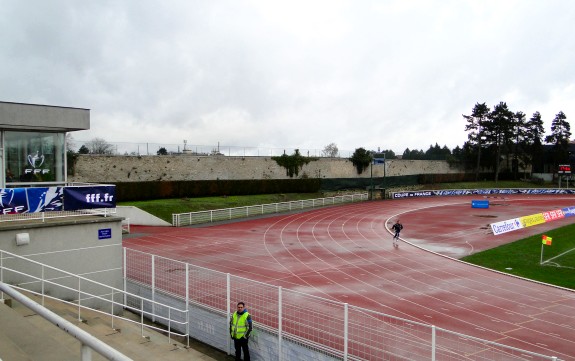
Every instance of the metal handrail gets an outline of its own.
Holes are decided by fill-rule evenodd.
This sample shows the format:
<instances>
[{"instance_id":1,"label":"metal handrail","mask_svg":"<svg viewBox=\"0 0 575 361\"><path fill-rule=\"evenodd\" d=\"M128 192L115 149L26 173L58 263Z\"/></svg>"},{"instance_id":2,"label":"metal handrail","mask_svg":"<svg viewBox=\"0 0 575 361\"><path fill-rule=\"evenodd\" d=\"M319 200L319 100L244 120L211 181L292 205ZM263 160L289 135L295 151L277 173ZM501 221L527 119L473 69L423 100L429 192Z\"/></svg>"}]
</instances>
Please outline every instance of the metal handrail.
<instances>
[{"instance_id":1,"label":"metal handrail","mask_svg":"<svg viewBox=\"0 0 575 361\"><path fill-rule=\"evenodd\" d=\"M368 193L359 193L357 194L343 195L330 197L300 200L247 206L191 212L172 214L172 225L177 227L195 224L242 218L258 215L286 212L294 210L321 207L338 203L361 201L369 199ZM194 216L203 220L195 223L193 220Z\"/></svg>"},{"instance_id":2,"label":"metal handrail","mask_svg":"<svg viewBox=\"0 0 575 361\"><path fill-rule=\"evenodd\" d=\"M108 345L94 336L85 331L53 312L33 301L8 285L0 281L0 290L19 302L37 314L41 316L64 331L80 341L82 345L81 350L81 361L87 361L91 360L91 355L90 350L93 350L109 360L131 361L132 359Z\"/></svg>"},{"instance_id":3,"label":"metal handrail","mask_svg":"<svg viewBox=\"0 0 575 361\"><path fill-rule=\"evenodd\" d=\"M96 209L91 209L68 211L33 212L27 213L19 213L0 215L0 222L14 222L21 221L40 220L43 224L48 219L85 216L98 216L109 217L114 215L117 213L116 208L94 208Z\"/></svg>"},{"instance_id":4,"label":"metal handrail","mask_svg":"<svg viewBox=\"0 0 575 361\"><path fill-rule=\"evenodd\" d=\"M135 294L132 294L123 290L56 268L0 249L0 282L4 282L4 271L9 271L15 274L26 276L38 281L54 285L67 290L76 291L89 296L89 298L101 300L112 303L112 310L111 314L112 318L116 317L126 321L140 324L143 331L144 327L158 331L165 331L164 329L151 325L144 324L143 315L166 320L167 323L175 323L187 326L189 322L188 311L187 309L182 310ZM89 284L96 285L108 290L110 295L119 294L124 295L124 300L128 297L134 298L140 301L140 309L133 307L114 301L113 297L109 300L98 295L91 294L81 290L79 286L78 290L58 283L7 267L5 266L4 261L13 258L19 259L32 264L58 272L65 276L74 278L78 280L78 285L83 281ZM144 310L143 302L168 309L170 315L173 311L185 315L185 322L179 321L158 315ZM42 286L42 292L37 292L15 285L10 286L15 289L20 289L43 297L47 297L68 304L72 304L78 307L105 314L109 313L102 311L81 304L80 299L78 299L78 304L47 295ZM113 309L115 305L141 314L141 321L137 322L130 319L113 315ZM169 341L172 335L176 335L184 337L189 340L189 333L181 333L168 329ZM2 298L2 292L0 292L0 298ZM10 256L5 258L4 254ZM46 273L42 271L42 276ZM80 319L80 310L78 310L79 314Z\"/></svg>"}]
</instances>

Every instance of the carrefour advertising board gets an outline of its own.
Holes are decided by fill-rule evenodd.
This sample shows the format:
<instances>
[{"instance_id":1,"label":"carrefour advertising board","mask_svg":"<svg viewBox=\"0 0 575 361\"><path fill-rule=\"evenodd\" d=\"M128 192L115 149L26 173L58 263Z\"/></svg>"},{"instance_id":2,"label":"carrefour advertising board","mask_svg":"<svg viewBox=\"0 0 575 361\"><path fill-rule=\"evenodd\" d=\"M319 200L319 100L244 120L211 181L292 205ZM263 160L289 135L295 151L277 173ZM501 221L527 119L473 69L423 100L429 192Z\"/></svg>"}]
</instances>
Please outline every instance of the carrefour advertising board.
<instances>
[{"instance_id":1,"label":"carrefour advertising board","mask_svg":"<svg viewBox=\"0 0 575 361\"><path fill-rule=\"evenodd\" d=\"M561 219L567 217L575 216L575 206L572 206L561 209L557 209L540 213L524 216L503 221L490 224L494 235L497 235L545 223Z\"/></svg>"}]
</instances>

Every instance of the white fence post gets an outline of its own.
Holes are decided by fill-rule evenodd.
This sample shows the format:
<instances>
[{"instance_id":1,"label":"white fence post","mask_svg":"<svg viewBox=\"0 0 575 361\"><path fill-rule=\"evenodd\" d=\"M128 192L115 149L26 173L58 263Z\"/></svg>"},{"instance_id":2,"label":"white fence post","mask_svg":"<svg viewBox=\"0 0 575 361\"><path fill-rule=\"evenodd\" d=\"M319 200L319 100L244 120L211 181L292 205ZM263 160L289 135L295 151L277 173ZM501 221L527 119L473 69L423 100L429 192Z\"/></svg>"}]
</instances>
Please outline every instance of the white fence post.
<instances>
[{"instance_id":1,"label":"white fence post","mask_svg":"<svg viewBox=\"0 0 575 361\"><path fill-rule=\"evenodd\" d=\"M348 325L349 327L348 318L348 303L344 303L344 341L343 360L346 361L348 357Z\"/></svg>"},{"instance_id":2,"label":"white fence post","mask_svg":"<svg viewBox=\"0 0 575 361\"><path fill-rule=\"evenodd\" d=\"M187 342L187 346L189 349L190 337L190 321L189 300L189 265L186 261L186 281L185 285L186 289L186 298L185 296L186 302L186 324Z\"/></svg>"},{"instance_id":3,"label":"white fence post","mask_svg":"<svg viewBox=\"0 0 575 361\"><path fill-rule=\"evenodd\" d=\"M81 313L81 278L78 277L78 321L82 322Z\"/></svg>"},{"instance_id":4,"label":"white fence post","mask_svg":"<svg viewBox=\"0 0 575 361\"><path fill-rule=\"evenodd\" d=\"M151 282L152 302L151 306L152 318L152 322L155 322L155 288L156 290L155 283L155 264L156 256L152 255L151 269L152 277Z\"/></svg>"},{"instance_id":5,"label":"white fence post","mask_svg":"<svg viewBox=\"0 0 575 361\"><path fill-rule=\"evenodd\" d=\"M228 327L230 323L231 309L230 311L231 295L231 286L230 273L226 273L226 298L227 302L226 309L226 320L227 322L226 327ZM231 356L231 344L230 337L226 337L227 343L227 354Z\"/></svg>"},{"instance_id":6,"label":"white fence post","mask_svg":"<svg viewBox=\"0 0 575 361\"><path fill-rule=\"evenodd\" d=\"M114 324L114 308L115 304L114 299L114 291L112 288L111 297L111 325L112 329L115 329Z\"/></svg>"},{"instance_id":7,"label":"white fence post","mask_svg":"<svg viewBox=\"0 0 575 361\"><path fill-rule=\"evenodd\" d=\"M127 304L127 254L127 248L123 246L123 288L124 292L123 297L123 306L125 307Z\"/></svg>"},{"instance_id":8,"label":"white fence post","mask_svg":"<svg viewBox=\"0 0 575 361\"><path fill-rule=\"evenodd\" d=\"M144 337L144 298L141 298L140 306L141 314L140 318L141 328L141 337Z\"/></svg>"},{"instance_id":9,"label":"white fence post","mask_svg":"<svg viewBox=\"0 0 575 361\"><path fill-rule=\"evenodd\" d=\"M42 306L45 306L44 302L45 298L45 269L44 265L42 265L41 270L41 282L42 302Z\"/></svg>"},{"instance_id":10,"label":"white fence post","mask_svg":"<svg viewBox=\"0 0 575 361\"><path fill-rule=\"evenodd\" d=\"M436 349L436 329L434 325L431 326L432 333L431 344L432 342L431 349L431 353L432 351L431 357L431 361L435 361L436 357L435 353Z\"/></svg>"},{"instance_id":11,"label":"white fence post","mask_svg":"<svg viewBox=\"0 0 575 361\"><path fill-rule=\"evenodd\" d=\"M81 346L81 361L92 361L92 357L91 348L87 345L82 343Z\"/></svg>"},{"instance_id":12,"label":"white fence post","mask_svg":"<svg viewBox=\"0 0 575 361\"><path fill-rule=\"evenodd\" d=\"M282 354L282 301L282 288L283 287L279 286L278 291L278 360L280 361L283 359Z\"/></svg>"}]
</instances>

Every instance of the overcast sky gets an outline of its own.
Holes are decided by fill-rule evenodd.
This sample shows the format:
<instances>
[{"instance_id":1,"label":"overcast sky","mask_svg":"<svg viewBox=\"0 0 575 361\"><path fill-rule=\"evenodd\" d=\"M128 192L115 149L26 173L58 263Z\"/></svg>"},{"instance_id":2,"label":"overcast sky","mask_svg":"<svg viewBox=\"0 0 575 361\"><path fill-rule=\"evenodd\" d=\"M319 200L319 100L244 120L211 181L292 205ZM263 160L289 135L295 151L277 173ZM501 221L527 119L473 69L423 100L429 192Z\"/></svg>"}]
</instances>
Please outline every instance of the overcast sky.
<instances>
[{"instance_id":1,"label":"overcast sky","mask_svg":"<svg viewBox=\"0 0 575 361\"><path fill-rule=\"evenodd\" d=\"M555 115L562 110L571 122L575 116L575 0L533 0L339 1L316 1L124 0L0 0L0 101L55 105L90 109L92 130L72 133L77 141L99 137L111 142L140 142L205 145L224 145L321 149L333 142L342 150L389 148L400 154L407 148L426 150L430 144L461 146L467 138L463 114L470 114L475 102L486 103L490 107L504 100L512 111L523 111L529 118L536 111L541 112L547 132Z\"/></svg>"}]
</instances>

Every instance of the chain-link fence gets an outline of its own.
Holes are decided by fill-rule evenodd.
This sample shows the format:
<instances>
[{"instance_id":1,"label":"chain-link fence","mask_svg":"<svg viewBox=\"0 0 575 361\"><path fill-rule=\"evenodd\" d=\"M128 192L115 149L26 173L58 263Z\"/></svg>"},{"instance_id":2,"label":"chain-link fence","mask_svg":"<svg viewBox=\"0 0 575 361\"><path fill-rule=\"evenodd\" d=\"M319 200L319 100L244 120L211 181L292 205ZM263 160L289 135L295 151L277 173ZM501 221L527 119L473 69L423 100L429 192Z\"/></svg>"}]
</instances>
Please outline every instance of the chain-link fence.
<instances>
[{"instance_id":1,"label":"chain-link fence","mask_svg":"<svg viewBox=\"0 0 575 361\"><path fill-rule=\"evenodd\" d=\"M190 309L190 335L229 353L231 348L227 328L231 314L237 301L243 301L254 320L253 352L257 359L274 360L304 359L309 360L481 360L559 360L555 357L538 354L425 324L404 319L260 282L129 249L125 249L125 267L126 279L131 292L148 294L151 298L159 294L166 303L166 295L171 295L174 305L187 301L192 305Z\"/></svg>"}]
</instances>

